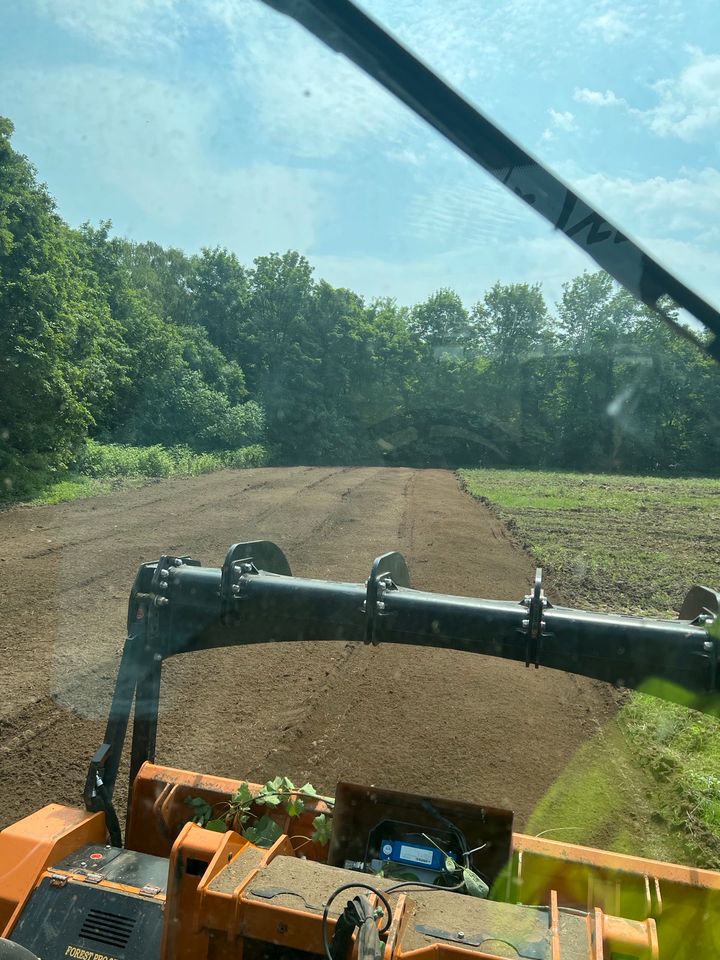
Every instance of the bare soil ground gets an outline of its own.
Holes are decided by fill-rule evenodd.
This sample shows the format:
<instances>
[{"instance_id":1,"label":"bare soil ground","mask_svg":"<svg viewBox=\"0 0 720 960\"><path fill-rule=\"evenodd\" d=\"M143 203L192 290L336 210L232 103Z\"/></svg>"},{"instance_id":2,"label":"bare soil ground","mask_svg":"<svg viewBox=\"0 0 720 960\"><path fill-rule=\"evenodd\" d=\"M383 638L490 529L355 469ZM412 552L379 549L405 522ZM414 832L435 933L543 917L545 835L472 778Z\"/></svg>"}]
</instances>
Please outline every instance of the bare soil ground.
<instances>
[{"instance_id":1,"label":"bare soil ground","mask_svg":"<svg viewBox=\"0 0 720 960\"><path fill-rule=\"evenodd\" d=\"M523 597L532 578L533 564L491 512L462 492L454 474L437 470L301 467L221 472L192 479L170 480L108 496L51 507L19 508L0 514L0 827L51 800L79 803L89 758L100 743L124 636L127 598L138 565L163 553L190 554L208 564L219 565L230 542L269 537L284 549L296 574L362 582L375 555L396 548L406 556L414 586L450 593L512 599ZM306 643L207 652L170 661L164 668L162 717L157 761L261 782L279 773L331 792L337 780L345 779L513 808L519 828L579 748L616 712L614 692L592 681L468 654L393 647L372 649L348 644Z\"/></svg>"}]
</instances>

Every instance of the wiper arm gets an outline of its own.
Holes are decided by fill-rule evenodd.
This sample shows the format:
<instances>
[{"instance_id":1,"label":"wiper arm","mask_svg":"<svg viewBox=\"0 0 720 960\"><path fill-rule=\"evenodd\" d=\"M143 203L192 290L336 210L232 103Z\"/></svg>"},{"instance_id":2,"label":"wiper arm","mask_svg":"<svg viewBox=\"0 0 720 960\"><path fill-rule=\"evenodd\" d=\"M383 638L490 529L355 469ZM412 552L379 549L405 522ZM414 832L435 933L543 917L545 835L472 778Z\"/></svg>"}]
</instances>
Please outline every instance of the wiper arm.
<instances>
[{"instance_id":1,"label":"wiper arm","mask_svg":"<svg viewBox=\"0 0 720 960\"><path fill-rule=\"evenodd\" d=\"M526 151L349 0L264 0L269 6L295 19L325 43L351 60L403 102L571 240L639 300L675 329L720 362L720 312L684 284ZM660 300L666 296L693 315L714 337L705 342L676 321L661 307Z\"/></svg>"}]
</instances>

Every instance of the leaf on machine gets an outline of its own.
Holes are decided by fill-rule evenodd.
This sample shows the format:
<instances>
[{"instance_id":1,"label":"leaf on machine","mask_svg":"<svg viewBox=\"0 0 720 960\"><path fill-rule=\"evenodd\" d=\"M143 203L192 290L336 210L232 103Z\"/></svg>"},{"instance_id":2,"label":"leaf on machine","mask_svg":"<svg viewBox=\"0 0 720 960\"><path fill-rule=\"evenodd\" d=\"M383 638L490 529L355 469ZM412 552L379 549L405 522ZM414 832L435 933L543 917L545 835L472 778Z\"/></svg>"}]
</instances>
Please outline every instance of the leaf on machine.
<instances>
[{"instance_id":1,"label":"leaf on machine","mask_svg":"<svg viewBox=\"0 0 720 960\"><path fill-rule=\"evenodd\" d=\"M222 833L227 832L228 829L225 817L215 818L205 823L205 828L209 830Z\"/></svg>"},{"instance_id":2,"label":"leaf on machine","mask_svg":"<svg viewBox=\"0 0 720 960\"><path fill-rule=\"evenodd\" d=\"M249 807L253 801L253 796L251 791L247 782L243 782L237 790L233 794L231 798L231 804L235 807L245 809Z\"/></svg>"},{"instance_id":3,"label":"leaf on machine","mask_svg":"<svg viewBox=\"0 0 720 960\"><path fill-rule=\"evenodd\" d=\"M201 826L205 826L212 816L212 807L203 797L186 797L184 802L193 809L193 814L191 821Z\"/></svg>"},{"instance_id":4,"label":"leaf on machine","mask_svg":"<svg viewBox=\"0 0 720 960\"><path fill-rule=\"evenodd\" d=\"M320 814L314 818L313 823L314 830L312 836L312 840L321 844L327 844L330 840L332 829L332 823L328 818L326 814Z\"/></svg>"},{"instance_id":5,"label":"leaf on machine","mask_svg":"<svg viewBox=\"0 0 720 960\"><path fill-rule=\"evenodd\" d=\"M282 831L279 825L267 815L265 815L257 821L255 825L247 828L244 832L244 837L257 846L266 847L270 847L281 836Z\"/></svg>"},{"instance_id":6,"label":"leaf on machine","mask_svg":"<svg viewBox=\"0 0 720 960\"><path fill-rule=\"evenodd\" d=\"M266 805L276 807L282 803L282 798L277 793L273 792L268 793L262 792L255 798L255 802L260 805Z\"/></svg>"},{"instance_id":7,"label":"leaf on machine","mask_svg":"<svg viewBox=\"0 0 720 960\"><path fill-rule=\"evenodd\" d=\"M305 807L303 800L298 797L294 797L289 800L286 806L287 813L291 817L297 817L302 813Z\"/></svg>"}]
</instances>

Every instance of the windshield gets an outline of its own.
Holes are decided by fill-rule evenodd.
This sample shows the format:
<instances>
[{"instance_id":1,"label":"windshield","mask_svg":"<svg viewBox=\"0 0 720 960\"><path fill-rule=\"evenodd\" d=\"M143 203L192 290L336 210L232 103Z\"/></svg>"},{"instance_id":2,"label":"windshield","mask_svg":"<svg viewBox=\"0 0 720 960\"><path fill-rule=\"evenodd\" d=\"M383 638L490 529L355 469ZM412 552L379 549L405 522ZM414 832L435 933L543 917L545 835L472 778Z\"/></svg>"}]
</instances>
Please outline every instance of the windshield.
<instances>
[{"instance_id":1,"label":"windshield","mask_svg":"<svg viewBox=\"0 0 720 960\"><path fill-rule=\"evenodd\" d=\"M413 588L447 594L521 602L541 565L545 593L556 606L674 619L693 584L720 588L720 373L708 328L664 296L665 322L531 208L522 181L497 181L358 68L291 19L255 0L131 1L111 8L81 0L39 0L4 9L0 59L3 96L0 124L0 646L0 828L48 802L80 803L89 760L102 741L125 636L128 595L138 566L168 554L220 568L230 543L267 538L281 546L295 575L364 584L374 557L393 549L404 554ZM682 706L579 675L451 650L347 642L265 643L174 658L164 666L157 761L260 783L281 775L331 794L339 780L476 802L514 810L514 830L672 862L720 868L719 722L688 693ZM511 136L710 305L720 302L718 130L720 126L720 16L711 3L546 3L366 0L364 8Z\"/></svg>"}]
</instances>

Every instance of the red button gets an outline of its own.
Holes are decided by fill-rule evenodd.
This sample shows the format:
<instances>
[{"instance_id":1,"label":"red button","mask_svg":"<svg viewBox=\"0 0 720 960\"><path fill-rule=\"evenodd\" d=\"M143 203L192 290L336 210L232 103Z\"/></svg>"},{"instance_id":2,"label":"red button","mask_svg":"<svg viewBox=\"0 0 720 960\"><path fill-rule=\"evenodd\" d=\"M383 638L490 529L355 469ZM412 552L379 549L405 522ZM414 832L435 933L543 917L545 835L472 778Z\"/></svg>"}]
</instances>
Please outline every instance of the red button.
<instances>
[{"instance_id":1,"label":"red button","mask_svg":"<svg viewBox=\"0 0 720 960\"><path fill-rule=\"evenodd\" d=\"M90 855L90 859L95 860L99 860L103 858L103 854L99 853L100 852L95 852Z\"/></svg>"}]
</instances>

